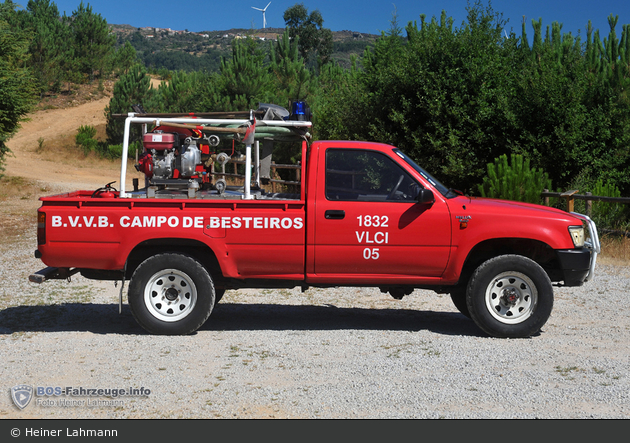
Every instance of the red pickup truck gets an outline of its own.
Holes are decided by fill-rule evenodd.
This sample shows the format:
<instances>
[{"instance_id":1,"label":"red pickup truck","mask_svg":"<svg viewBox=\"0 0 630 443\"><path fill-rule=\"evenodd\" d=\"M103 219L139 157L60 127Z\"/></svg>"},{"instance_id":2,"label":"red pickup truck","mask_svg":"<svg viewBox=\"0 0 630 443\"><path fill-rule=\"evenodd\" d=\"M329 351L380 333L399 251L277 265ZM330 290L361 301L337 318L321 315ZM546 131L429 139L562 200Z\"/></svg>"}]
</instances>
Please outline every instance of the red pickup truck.
<instances>
[{"instance_id":1,"label":"red pickup truck","mask_svg":"<svg viewBox=\"0 0 630 443\"><path fill-rule=\"evenodd\" d=\"M128 301L135 318L142 327L154 334L190 334L204 324L226 289L355 286L377 287L399 299L418 288L450 294L457 309L493 337L527 337L537 333L549 318L553 304L553 283L577 287L593 277L599 242L595 225L588 217L538 205L470 197L446 187L397 148L384 144L344 141L302 142L301 185L297 194L267 192L251 182L250 171L256 164L246 163L246 183L237 189L213 180L204 159L213 156L204 142L215 144L206 134L226 122L174 118L160 121L131 114L126 125L125 154L128 147L129 123L153 123L158 128L144 135L145 154L153 157L137 164L147 176L145 188L125 192L125 167L121 173L121 192L109 186L95 191L80 191L41 198L42 205L38 212L38 244L36 255L48 267L30 276L31 281L40 283L51 278L66 278L79 271L85 278L129 281ZM264 127L303 129L311 124L255 121L240 125L236 139L244 135L249 157L255 135L269 132Z\"/></svg>"}]
</instances>

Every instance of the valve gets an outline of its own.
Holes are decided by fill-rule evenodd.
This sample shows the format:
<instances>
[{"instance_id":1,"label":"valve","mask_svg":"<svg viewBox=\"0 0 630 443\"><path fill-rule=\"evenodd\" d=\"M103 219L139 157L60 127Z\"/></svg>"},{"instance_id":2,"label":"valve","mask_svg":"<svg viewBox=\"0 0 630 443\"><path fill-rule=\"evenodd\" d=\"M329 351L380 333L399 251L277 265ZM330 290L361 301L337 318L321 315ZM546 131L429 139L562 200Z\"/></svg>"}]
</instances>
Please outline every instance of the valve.
<instances>
[{"instance_id":1,"label":"valve","mask_svg":"<svg viewBox=\"0 0 630 443\"><path fill-rule=\"evenodd\" d=\"M227 184L225 180L223 179L219 179L215 182L214 187L217 191L219 194L223 194L225 191L227 187Z\"/></svg>"},{"instance_id":2,"label":"valve","mask_svg":"<svg viewBox=\"0 0 630 443\"><path fill-rule=\"evenodd\" d=\"M216 162L221 166L223 166L229 162L230 158L231 157L227 154L223 152L221 153L219 153L216 157Z\"/></svg>"},{"instance_id":3,"label":"valve","mask_svg":"<svg viewBox=\"0 0 630 443\"><path fill-rule=\"evenodd\" d=\"M211 135L206 139L208 140L208 144L212 147L217 147L220 143L220 138L216 135Z\"/></svg>"}]
</instances>

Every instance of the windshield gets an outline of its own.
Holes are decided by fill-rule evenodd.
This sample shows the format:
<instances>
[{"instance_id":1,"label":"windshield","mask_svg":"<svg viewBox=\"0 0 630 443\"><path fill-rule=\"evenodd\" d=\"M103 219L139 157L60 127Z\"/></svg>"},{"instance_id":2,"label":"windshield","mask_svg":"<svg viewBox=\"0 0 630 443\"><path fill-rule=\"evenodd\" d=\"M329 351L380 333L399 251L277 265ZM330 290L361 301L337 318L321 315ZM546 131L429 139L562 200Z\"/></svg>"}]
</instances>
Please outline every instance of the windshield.
<instances>
[{"instance_id":1,"label":"windshield","mask_svg":"<svg viewBox=\"0 0 630 443\"><path fill-rule=\"evenodd\" d=\"M432 185L446 198L453 198L457 196L457 192L451 190L445 186L418 165L408 156L398 149L394 149L394 152L401 158L411 166L424 178Z\"/></svg>"}]
</instances>

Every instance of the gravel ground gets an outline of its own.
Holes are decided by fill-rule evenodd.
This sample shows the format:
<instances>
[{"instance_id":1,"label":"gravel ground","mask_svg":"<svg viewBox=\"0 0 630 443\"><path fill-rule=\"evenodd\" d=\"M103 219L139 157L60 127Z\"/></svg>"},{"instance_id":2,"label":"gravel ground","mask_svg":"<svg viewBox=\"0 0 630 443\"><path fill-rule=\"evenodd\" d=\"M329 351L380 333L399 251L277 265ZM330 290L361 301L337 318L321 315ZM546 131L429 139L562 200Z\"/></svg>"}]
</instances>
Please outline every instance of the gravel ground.
<instances>
[{"instance_id":1,"label":"gravel ground","mask_svg":"<svg viewBox=\"0 0 630 443\"><path fill-rule=\"evenodd\" d=\"M110 282L96 282L74 276L71 282L53 281L38 285L28 282L28 275L44 266L33 257L35 239L28 235L15 244L0 246L0 365L5 394L0 399L0 418L427 418L605 418L630 419L630 310L628 306L630 271L625 267L597 265L595 280L580 288L557 288L553 314L538 336L528 339L498 339L487 337L469 320L456 311L448 296L419 290L399 301L375 289L349 288L333 289L228 291L208 322L192 336L162 337L147 335L135 322L126 303L118 314L118 289ZM35 396L23 411L14 406L9 389L21 383L35 387L122 388L150 389L149 396L123 397Z\"/></svg>"}]
</instances>

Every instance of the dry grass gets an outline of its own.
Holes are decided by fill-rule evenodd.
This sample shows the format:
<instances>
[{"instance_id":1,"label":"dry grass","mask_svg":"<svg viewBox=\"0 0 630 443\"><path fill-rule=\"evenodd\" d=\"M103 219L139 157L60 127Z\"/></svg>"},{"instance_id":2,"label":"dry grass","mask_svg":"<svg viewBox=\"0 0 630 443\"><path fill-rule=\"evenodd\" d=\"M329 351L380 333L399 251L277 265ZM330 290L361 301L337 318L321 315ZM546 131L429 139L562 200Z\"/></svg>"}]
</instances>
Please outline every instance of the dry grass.
<instances>
[{"instance_id":1,"label":"dry grass","mask_svg":"<svg viewBox=\"0 0 630 443\"><path fill-rule=\"evenodd\" d=\"M75 106L105 97L110 97L113 95L114 81L108 80L102 83L96 82L81 84L64 84L64 88L59 93L47 93L36 106L34 110L63 109Z\"/></svg>"},{"instance_id":2,"label":"dry grass","mask_svg":"<svg viewBox=\"0 0 630 443\"><path fill-rule=\"evenodd\" d=\"M39 205L38 197L51 191L39 185L34 181L26 179L22 177L5 176L0 178L0 246L7 246L13 243L30 232L35 232L36 226L36 212Z\"/></svg>"},{"instance_id":3,"label":"dry grass","mask_svg":"<svg viewBox=\"0 0 630 443\"><path fill-rule=\"evenodd\" d=\"M119 160L104 159L98 153L90 153L86 155L80 147L76 145L75 139L77 132L66 134L50 139L39 139L39 145L34 152L41 158L48 161L78 167L87 167L102 166L105 164L110 165L113 163L119 164ZM104 141L107 139L106 130L106 124L94 125L96 132L95 140Z\"/></svg>"},{"instance_id":4,"label":"dry grass","mask_svg":"<svg viewBox=\"0 0 630 443\"><path fill-rule=\"evenodd\" d=\"M625 237L606 235L600 239L602 252L598 259L598 263L620 266L628 266L630 263L630 238Z\"/></svg>"}]
</instances>

